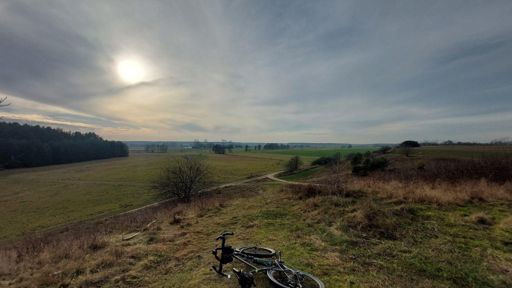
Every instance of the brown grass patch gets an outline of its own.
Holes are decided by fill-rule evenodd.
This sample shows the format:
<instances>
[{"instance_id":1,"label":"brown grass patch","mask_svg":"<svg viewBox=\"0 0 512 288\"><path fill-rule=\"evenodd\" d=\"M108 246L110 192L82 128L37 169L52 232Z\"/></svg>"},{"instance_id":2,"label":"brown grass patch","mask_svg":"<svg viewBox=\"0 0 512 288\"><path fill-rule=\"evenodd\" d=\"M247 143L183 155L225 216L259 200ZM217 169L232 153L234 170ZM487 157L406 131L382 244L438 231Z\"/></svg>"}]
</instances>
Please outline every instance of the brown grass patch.
<instances>
[{"instance_id":1,"label":"brown grass patch","mask_svg":"<svg viewBox=\"0 0 512 288\"><path fill-rule=\"evenodd\" d=\"M393 209L381 207L375 204L370 197L360 204L358 206L355 210L344 217L343 221L347 227L360 233L363 237L367 236L388 239L397 239L401 234L403 226L403 221L408 218L414 217L414 211L403 206L399 206Z\"/></svg>"},{"instance_id":2,"label":"brown grass patch","mask_svg":"<svg viewBox=\"0 0 512 288\"><path fill-rule=\"evenodd\" d=\"M416 160L417 159L395 159L392 166L387 171L375 174L376 177L387 180L395 180L433 183L441 181L452 183L470 181L476 181L481 179L485 179L489 182L504 184L512 179L512 158L490 158L468 159L446 159L440 158Z\"/></svg>"},{"instance_id":3,"label":"brown grass patch","mask_svg":"<svg viewBox=\"0 0 512 288\"><path fill-rule=\"evenodd\" d=\"M381 179L369 178L352 178L348 185L349 189L354 190L361 190L377 194L383 197L412 202L420 202L440 204L461 204L469 202L485 202L500 201L504 200L508 201L512 200L512 184L508 182L501 184L495 183L491 183L483 179L478 181L467 181L460 183L452 183L440 182L428 183L421 181L399 181L395 180L387 181Z\"/></svg>"},{"instance_id":4,"label":"brown grass patch","mask_svg":"<svg viewBox=\"0 0 512 288\"><path fill-rule=\"evenodd\" d=\"M471 215L469 217L470 222L474 223L474 224L486 226L491 226L495 224L495 223L494 219L493 219L482 212L478 212Z\"/></svg>"},{"instance_id":5,"label":"brown grass patch","mask_svg":"<svg viewBox=\"0 0 512 288\"><path fill-rule=\"evenodd\" d=\"M170 224L171 220L180 215L180 220L172 220L182 225L199 222L200 217L209 211L215 210L225 206L232 196L242 197L259 191L259 187L246 185L242 190L238 187L231 187L205 194L191 203L173 203L141 210L131 214L126 214L113 218L90 222L85 222L57 230L49 231L43 234L28 236L17 241L3 244L0 248L0 283L16 287L99 287L115 278L118 283L139 283L138 277L123 276L132 268L136 270L145 265L152 265L161 269L164 264L161 259L162 251L168 246L167 242L171 239L177 243L186 235L176 223ZM141 233L129 241L123 241L121 235L134 231ZM167 229L176 232L171 235L161 235L162 225L167 225Z\"/></svg>"}]
</instances>

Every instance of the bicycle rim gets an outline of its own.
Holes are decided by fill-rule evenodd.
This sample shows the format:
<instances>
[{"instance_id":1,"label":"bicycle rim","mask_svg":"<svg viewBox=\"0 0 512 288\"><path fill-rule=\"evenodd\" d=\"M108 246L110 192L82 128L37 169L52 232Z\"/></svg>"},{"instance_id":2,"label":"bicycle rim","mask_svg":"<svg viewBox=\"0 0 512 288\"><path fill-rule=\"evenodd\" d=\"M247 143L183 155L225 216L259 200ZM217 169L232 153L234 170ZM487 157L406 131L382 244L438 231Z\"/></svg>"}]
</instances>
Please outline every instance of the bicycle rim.
<instances>
[{"instance_id":1,"label":"bicycle rim","mask_svg":"<svg viewBox=\"0 0 512 288\"><path fill-rule=\"evenodd\" d=\"M287 269L272 269L267 271L267 275L269 279L272 283L278 287L285 288L299 288L297 287L306 288L325 288L325 285L316 277L310 274L300 271L295 271ZM293 277L294 273L296 273L299 279L297 277ZM291 280L287 277L292 276Z\"/></svg>"},{"instance_id":2,"label":"bicycle rim","mask_svg":"<svg viewBox=\"0 0 512 288\"><path fill-rule=\"evenodd\" d=\"M261 247L256 246L252 247L243 247L239 249L240 253L254 257L263 258L270 258L275 256L276 252L272 249L264 247Z\"/></svg>"}]
</instances>

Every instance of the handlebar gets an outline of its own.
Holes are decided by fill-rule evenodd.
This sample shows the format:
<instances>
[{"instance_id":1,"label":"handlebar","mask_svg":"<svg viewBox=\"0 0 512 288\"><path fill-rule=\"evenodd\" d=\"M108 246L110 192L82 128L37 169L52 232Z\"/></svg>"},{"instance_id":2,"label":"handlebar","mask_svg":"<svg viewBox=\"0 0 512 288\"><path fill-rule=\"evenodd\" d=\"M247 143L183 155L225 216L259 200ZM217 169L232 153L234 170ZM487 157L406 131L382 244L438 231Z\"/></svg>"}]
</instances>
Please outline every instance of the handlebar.
<instances>
[{"instance_id":1,"label":"handlebar","mask_svg":"<svg viewBox=\"0 0 512 288\"><path fill-rule=\"evenodd\" d=\"M234 250L231 246L226 246L225 244L227 235L228 236L235 235L233 234L235 233L226 231L222 233L215 239L217 240L221 240L221 247L216 248L212 250L212 254L213 254L217 261L219 261L219 267L212 266L213 270L217 273L223 276L228 277L230 277L228 275L223 272L223 265L231 262L233 258L233 254ZM221 251L220 256L220 258L217 253L219 251Z\"/></svg>"},{"instance_id":2,"label":"handlebar","mask_svg":"<svg viewBox=\"0 0 512 288\"><path fill-rule=\"evenodd\" d=\"M222 232L216 239L217 240L225 239L227 235L228 236L231 236L235 234L233 232L225 231L226 232Z\"/></svg>"}]
</instances>

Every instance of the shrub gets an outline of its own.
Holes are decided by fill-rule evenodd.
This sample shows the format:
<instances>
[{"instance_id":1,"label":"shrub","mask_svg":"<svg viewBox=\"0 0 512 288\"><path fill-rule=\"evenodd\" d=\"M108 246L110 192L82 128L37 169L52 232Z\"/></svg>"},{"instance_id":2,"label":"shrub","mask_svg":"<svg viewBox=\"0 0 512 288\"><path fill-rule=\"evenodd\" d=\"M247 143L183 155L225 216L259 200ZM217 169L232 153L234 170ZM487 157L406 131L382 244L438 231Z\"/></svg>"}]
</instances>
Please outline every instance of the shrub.
<instances>
[{"instance_id":1,"label":"shrub","mask_svg":"<svg viewBox=\"0 0 512 288\"><path fill-rule=\"evenodd\" d=\"M392 147L388 146L384 146L380 148L376 151L376 153L381 154L386 154L391 152L392 151Z\"/></svg>"},{"instance_id":2,"label":"shrub","mask_svg":"<svg viewBox=\"0 0 512 288\"><path fill-rule=\"evenodd\" d=\"M193 197L197 195L199 191L205 188L209 182L209 169L201 157L186 155L180 158L174 163L164 169L164 172L161 178L157 184L157 187L169 197L175 197L186 202L190 202Z\"/></svg>"},{"instance_id":3,"label":"shrub","mask_svg":"<svg viewBox=\"0 0 512 288\"><path fill-rule=\"evenodd\" d=\"M292 172L297 170L301 167L303 163L300 157L298 156L294 156L287 162L286 166L286 170L289 172Z\"/></svg>"},{"instance_id":4,"label":"shrub","mask_svg":"<svg viewBox=\"0 0 512 288\"><path fill-rule=\"evenodd\" d=\"M359 153L351 153L347 155L347 160L349 160L350 161L352 166L354 166L358 165L362 162L363 158L363 154Z\"/></svg>"},{"instance_id":5,"label":"shrub","mask_svg":"<svg viewBox=\"0 0 512 288\"><path fill-rule=\"evenodd\" d=\"M321 166L329 165L333 165L338 164L341 162L342 156L341 158L341 153L338 152L333 155L328 157L326 156L321 157L315 160L310 164L315 165L323 165Z\"/></svg>"},{"instance_id":6,"label":"shrub","mask_svg":"<svg viewBox=\"0 0 512 288\"><path fill-rule=\"evenodd\" d=\"M326 193L323 187L318 185L288 185L286 188L291 191L298 196L299 199L307 199L319 196L320 196Z\"/></svg>"},{"instance_id":7,"label":"shrub","mask_svg":"<svg viewBox=\"0 0 512 288\"><path fill-rule=\"evenodd\" d=\"M420 145L417 141L409 140L405 140L407 141L403 141L399 146L402 148L408 147L409 148L415 148L420 147Z\"/></svg>"},{"instance_id":8,"label":"shrub","mask_svg":"<svg viewBox=\"0 0 512 288\"><path fill-rule=\"evenodd\" d=\"M369 161L369 167L370 171L379 170L384 170L388 165L389 167L389 160L385 158L381 157L377 158L374 158Z\"/></svg>"},{"instance_id":9,"label":"shrub","mask_svg":"<svg viewBox=\"0 0 512 288\"><path fill-rule=\"evenodd\" d=\"M384 170L389 164L389 160L385 158L381 157L374 157L370 154L366 154L362 157L353 158L351 162L352 164L352 174L359 176L367 176L370 172L378 170ZM357 162L359 164L353 164Z\"/></svg>"},{"instance_id":10,"label":"shrub","mask_svg":"<svg viewBox=\"0 0 512 288\"><path fill-rule=\"evenodd\" d=\"M315 159L311 164L312 165L328 165L332 161L331 157L324 157L326 156Z\"/></svg>"}]
</instances>

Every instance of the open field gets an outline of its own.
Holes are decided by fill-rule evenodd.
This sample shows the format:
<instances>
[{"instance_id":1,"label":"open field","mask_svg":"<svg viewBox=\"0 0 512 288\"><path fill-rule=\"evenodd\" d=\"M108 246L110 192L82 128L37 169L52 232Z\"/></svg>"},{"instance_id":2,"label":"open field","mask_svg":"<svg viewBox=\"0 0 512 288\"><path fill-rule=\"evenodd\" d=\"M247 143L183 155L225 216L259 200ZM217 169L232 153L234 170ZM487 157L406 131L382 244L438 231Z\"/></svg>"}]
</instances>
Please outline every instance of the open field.
<instances>
[{"instance_id":1,"label":"open field","mask_svg":"<svg viewBox=\"0 0 512 288\"><path fill-rule=\"evenodd\" d=\"M482 161L460 156L461 151L450 154L459 159L444 168L449 177L413 177L408 175L433 175L444 162L433 156L417 153L410 157L398 154L387 154L392 164L384 171L376 171L365 177L351 176L348 160L344 162L340 171L324 167L308 167L281 178L292 181L304 181L321 184L317 186L292 186L266 181L258 181L209 193L189 204L174 203L107 220L73 225L67 231L25 237L0 247L0 285L12 287L99 287L237 287L235 281L218 278L210 268L214 261L210 252L215 244L215 236L222 231L231 230L237 233L230 243L237 245L259 244L281 250L288 265L310 272L323 280L327 287L512 287L512 182L480 176L490 173L472 168L459 175L456 169L465 169L470 160L484 167L497 167L507 174L510 169L484 154L477 154ZM9 228L7 238L22 232L7 219L15 219L17 225L38 229L32 222L46 227L65 222L70 217L85 219L143 205L140 192L146 190L148 203L160 198L150 187L163 164L180 154L142 154L128 158L1 172L0 183L7 184L11 192L2 194L2 224ZM215 183L225 183L280 170L290 154L248 152L224 155L206 154L207 162L213 168ZM334 171L343 177L343 188L335 193L327 189ZM121 239L133 230L143 232L127 242ZM75 214L69 207L80 207L91 214ZM11 207L34 208L34 212L22 213ZM265 279L259 277L258 287L264 287ZM129 208L120 207L118 203L130 203ZM302 156L305 162L317 156ZM66 187L71 194L54 187ZM104 209L97 212L96 205Z\"/></svg>"},{"instance_id":2,"label":"open field","mask_svg":"<svg viewBox=\"0 0 512 288\"><path fill-rule=\"evenodd\" d=\"M316 158L324 156L331 156L339 152L344 157L351 153L363 153L369 151L373 151L378 148L366 147L354 147L352 148L342 148L334 149L330 148L326 149L322 148L299 148L276 150L272 150L248 151L248 153L261 154L259 153L266 154L277 154L294 156L296 155L304 157L312 157Z\"/></svg>"},{"instance_id":3,"label":"open field","mask_svg":"<svg viewBox=\"0 0 512 288\"><path fill-rule=\"evenodd\" d=\"M181 153L154 154L140 153L133 153L130 157L27 169L0 171L0 202L2 209L0 209L0 239L18 236L26 232L39 230L58 225L95 217L108 215L132 209L161 199L159 193L151 188L152 184L159 177L161 168ZM232 155L218 155L207 153L207 162L211 167L214 184L226 183L282 169L282 162L278 160Z\"/></svg>"},{"instance_id":4,"label":"open field","mask_svg":"<svg viewBox=\"0 0 512 288\"><path fill-rule=\"evenodd\" d=\"M423 157L433 157L456 158L475 158L498 157L512 157L512 145L501 146L497 145L475 145L473 146L469 145L465 146L459 145L448 146L444 145L438 146L426 146L414 149L413 155ZM399 151L395 152L399 154Z\"/></svg>"},{"instance_id":5,"label":"open field","mask_svg":"<svg viewBox=\"0 0 512 288\"><path fill-rule=\"evenodd\" d=\"M234 280L221 279L209 268L215 263L211 253L216 235L225 229L237 232L230 242L235 245L261 244L281 251L288 265L308 271L321 278L328 287L510 287L512 283L512 204L504 202L438 206L430 204L394 202L363 192L346 197L332 196L305 197L297 188L265 183L256 185L230 188L198 202L150 212L126 221L137 224L140 229L155 218L158 222L132 240L122 241L123 228L113 228L113 232L101 233L92 236L86 233L78 233L60 238L41 248L22 249L21 256L15 256L9 249L0 251L3 261L0 265L0 279L13 287L66 285L88 287L236 287ZM28 247L40 247L35 240L30 240ZM23 257L21 262L15 262L17 257ZM267 287L258 281L258 287Z\"/></svg>"}]
</instances>

